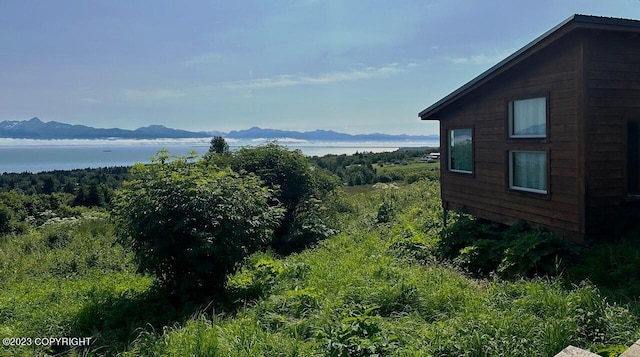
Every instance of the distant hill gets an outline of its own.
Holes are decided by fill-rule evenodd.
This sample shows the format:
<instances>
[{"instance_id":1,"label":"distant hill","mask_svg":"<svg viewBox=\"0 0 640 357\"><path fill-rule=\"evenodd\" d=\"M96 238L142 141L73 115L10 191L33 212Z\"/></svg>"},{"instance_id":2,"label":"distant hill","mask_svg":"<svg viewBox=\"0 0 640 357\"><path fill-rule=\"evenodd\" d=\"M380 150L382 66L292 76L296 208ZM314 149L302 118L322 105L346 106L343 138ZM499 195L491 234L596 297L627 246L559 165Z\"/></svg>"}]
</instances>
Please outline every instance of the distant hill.
<instances>
[{"instance_id":1,"label":"distant hill","mask_svg":"<svg viewBox=\"0 0 640 357\"><path fill-rule=\"evenodd\" d=\"M35 117L26 121L4 121L0 122L0 137L9 138L40 139L97 139L118 138L141 139L166 138L186 138L209 137L208 133L199 133L173 129L158 125L153 125L132 130L113 128L107 129L97 128L81 125L73 125L54 121L42 122L39 118Z\"/></svg>"},{"instance_id":2,"label":"distant hill","mask_svg":"<svg viewBox=\"0 0 640 357\"><path fill-rule=\"evenodd\" d=\"M375 133L373 134L358 134L354 135L325 130L319 130L303 132L268 129L262 129L258 127L253 127L249 129L237 131L232 131L223 136L230 138L242 139L255 138L264 138L269 139L288 138L304 140L344 141L423 141L427 140L429 141L438 140L438 135L433 135L422 136L416 135L408 135L404 134L396 135Z\"/></svg>"},{"instance_id":3,"label":"distant hill","mask_svg":"<svg viewBox=\"0 0 640 357\"><path fill-rule=\"evenodd\" d=\"M241 139L251 139L262 138L270 140L289 138L302 140L331 141L433 141L438 140L438 135L421 136L417 135L363 134L354 135L325 130L319 130L304 132L264 129L258 127L226 133L217 131L205 132L195 132L170 128L160 125L152 125L132 130L113 128L108 129L91 127L82 125L73 125L54 121L44 122L36 117L25 121L0 121L0 138L41 139L107 139L112 138L135 139L180 138L202 138L216 136L222 136L226 138Z\"/></svg>"}]
</instances>

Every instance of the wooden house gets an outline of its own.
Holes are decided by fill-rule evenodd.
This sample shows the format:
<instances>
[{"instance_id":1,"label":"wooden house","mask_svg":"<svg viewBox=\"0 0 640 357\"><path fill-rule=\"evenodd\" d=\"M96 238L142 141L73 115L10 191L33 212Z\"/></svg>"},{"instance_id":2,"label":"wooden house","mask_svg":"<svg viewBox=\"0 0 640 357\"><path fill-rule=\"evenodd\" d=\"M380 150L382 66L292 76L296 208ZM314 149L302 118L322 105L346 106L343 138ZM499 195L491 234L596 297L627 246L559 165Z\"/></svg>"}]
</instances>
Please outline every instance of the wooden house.
<instances>
[{"instance_id":1,"label":"wooden house","mask_svg":"<svg viewBox=\"0 0 640 357\"><path fill-rule=\"evenodd\" d=\"M418 114L421 120L440 120L441 168L441 197L445 210L460 209L479 217L507 224L513 224L521 220L545 227L576 241L610 230L613 218L625 218L640 201L640 21L635 20L579 15L574 15L477 77Z\"/></svg>"}]
</instances>

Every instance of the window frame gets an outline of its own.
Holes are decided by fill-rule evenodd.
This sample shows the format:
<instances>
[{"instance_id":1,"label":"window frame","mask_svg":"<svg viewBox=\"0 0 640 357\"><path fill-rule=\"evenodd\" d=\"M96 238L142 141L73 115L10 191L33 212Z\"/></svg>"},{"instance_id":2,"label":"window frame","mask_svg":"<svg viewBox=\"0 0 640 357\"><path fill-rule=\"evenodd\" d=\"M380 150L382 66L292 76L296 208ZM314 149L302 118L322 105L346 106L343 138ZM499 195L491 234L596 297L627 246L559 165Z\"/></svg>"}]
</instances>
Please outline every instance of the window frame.
<instances>
[{"instance_id":1,"label":"window frame","mask_svg":"<svg viewBox=\"0 0 640 357\"><path fill-rule=\"evenodd\" d=\"M474 161L475 149L475 142L474 137L475 131L473 126L462 126L456 127L447 128L447 170L453 173L473 176L475 173L475 165ZM457 130L471 130L471 171L456 169L452 168L452 137L452 133Z\"/></svg>"},{"instance_id":2,"label":"window frame","mask_svg":"<svg viewBox=\"0 0 640 357\"><path fill-rule=\"evenodd\" d=\"M507 122L506 129L507 139L511 140L530 139L548 139L549 135L549 96L548 92L543 94L537 94L525 97L520 97L507 100L506 107L507 105ZM544 134L536 135L516 135L513 133L514 123L515 119L513 114L514 108L514 104L519 101L531 100L534 99L544 99L545 107L544 114L545 112L545 129Z\"/></svg>"},{"instance_id":3,"label":"window frame","mask_svg":"<svg viewBox=\"0 0 640 357\"><path fill-rule=\"evenodd\" d=\"M507 150L507 163L508 175L507 179L508 189L511 191L523 192L535 194L540 195L548 196L550 191L549 184L550 186L550 177L549 173L550 167L550 161L549 159L550 155L549 150ZM513 163L514 157L513 153L528 153L545 154L545 188L544 190L514 185L514 167Z\"/></svg>"}]
</instances>

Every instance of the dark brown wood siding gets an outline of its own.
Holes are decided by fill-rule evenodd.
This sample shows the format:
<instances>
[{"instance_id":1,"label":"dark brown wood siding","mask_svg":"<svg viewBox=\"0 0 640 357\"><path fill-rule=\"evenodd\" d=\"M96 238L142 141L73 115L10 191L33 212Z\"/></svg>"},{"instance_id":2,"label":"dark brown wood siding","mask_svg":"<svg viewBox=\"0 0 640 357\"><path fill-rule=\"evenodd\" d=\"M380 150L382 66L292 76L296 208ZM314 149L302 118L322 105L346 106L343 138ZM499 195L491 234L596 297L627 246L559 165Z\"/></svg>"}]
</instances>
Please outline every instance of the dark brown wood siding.
<instances>
[{"instance_id":1,"label":"dark brown wood siding","mask_svg":"<svg viewBox=\"0 0 640 357\"><path fill-rule=\"evenodd\" d=\"M569 35L549 45L444 109L438 115L441 125L441 159L442 197L445 207L451 209L460 208L477 216L512 225L520 220L544 225L564 235L579 238L584 232L581 215L581 163L579 157L578 117L580 113L578 99L582 93L582 47L581 36ZM508 189L508 168L507 158L509 150L539 150L548 152L548 195L515 191ZM548 124L548 136L544 139L508 139L506 134L509 100L547 96ZM448 170L448 129L465 127L473 128L474 150L474 174L453 173Z\"/></svg>"},{"instance_id":2,"label":"dark brown wood siding","mask_svg":"<svg viewBox=\"0 0 640 357\"><path fill-rule=\"evenodd\" d=\"M589 208L612 206L624 204L626 196L626 120L640 120L640 34L606 31L592 31L586 42L585 63L585 72L587 91L587 103L586 118L588 123L586 136L587 158L587 169L586 176L587 190L586 203Z\"/></svg>"}]
</instances>

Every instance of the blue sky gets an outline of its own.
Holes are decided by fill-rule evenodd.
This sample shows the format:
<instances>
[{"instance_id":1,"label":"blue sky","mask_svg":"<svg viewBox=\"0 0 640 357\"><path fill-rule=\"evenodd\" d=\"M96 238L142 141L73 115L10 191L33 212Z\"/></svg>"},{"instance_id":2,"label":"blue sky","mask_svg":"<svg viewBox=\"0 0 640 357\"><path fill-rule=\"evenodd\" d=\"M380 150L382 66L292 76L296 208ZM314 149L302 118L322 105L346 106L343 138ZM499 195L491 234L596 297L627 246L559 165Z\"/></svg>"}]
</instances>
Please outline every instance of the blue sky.
<instances>
[{"instance_id":1,"label":"blue sky","mask_svg":"<svg viewBox=\"0 0 640 357\"><path fill-rule=\"evenodd\" d=\"M75 124L132 129L152 124L192 130L236 130L257 127L302 131L322 129L351 133L437 134L438 122L421 122L416 114L575 13L640 19L640 0L542 0L358 1L316 0L242 1L128 1L72 0L54 1L4 0L0 2L0 120L25 120L35 116L45 121L55 120Z\"/></svg>"}]
</instances>

